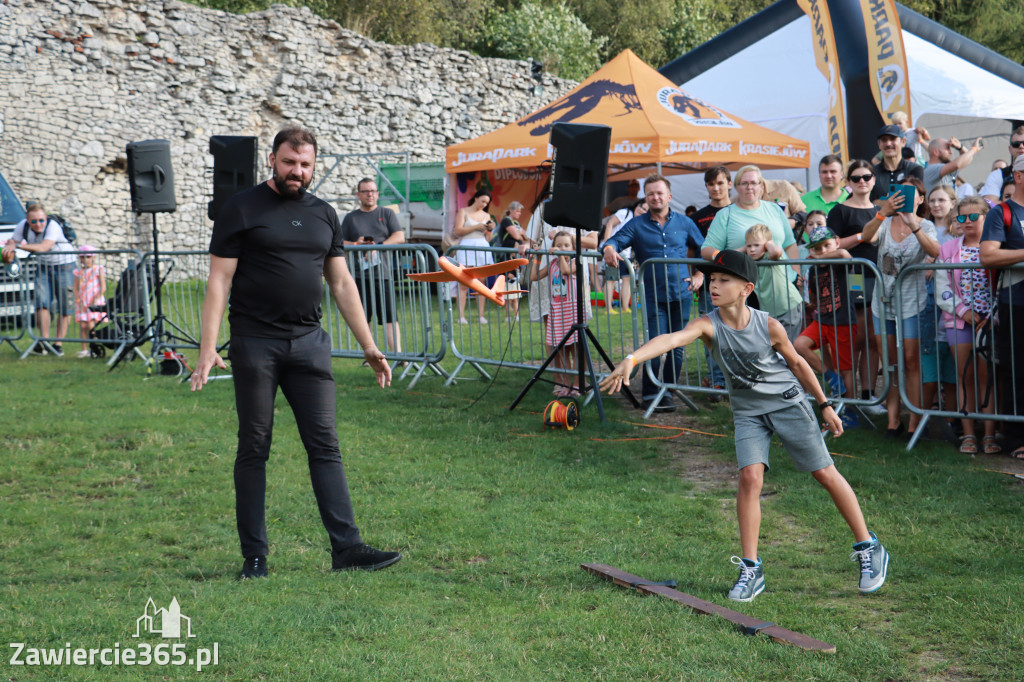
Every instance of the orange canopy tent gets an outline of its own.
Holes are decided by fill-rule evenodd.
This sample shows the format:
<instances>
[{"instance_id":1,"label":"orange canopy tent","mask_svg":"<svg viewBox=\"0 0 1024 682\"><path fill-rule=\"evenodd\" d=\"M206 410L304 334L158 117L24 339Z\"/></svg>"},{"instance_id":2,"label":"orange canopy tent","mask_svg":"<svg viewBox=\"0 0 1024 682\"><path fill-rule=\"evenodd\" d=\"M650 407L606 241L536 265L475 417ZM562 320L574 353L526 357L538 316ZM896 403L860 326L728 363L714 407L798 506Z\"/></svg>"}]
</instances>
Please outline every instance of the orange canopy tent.
<instances>
[{"instance_id":1,"label":"orange canopy tent","mask_svg":"<svg viewBox=\"0 0 1024 682\"><path fill-rule=\"evenodd\" d=\"M664 174L700 171L713 165L725 165L734 169L747 164L755 164L762 168L807 168L809 164L809 144L741 119L687 94L627 49L561 98L525 117L493 132L446 148L446 172L457 173L512 168L524 169L540 166L552 156L548 141L552 124L560 122L603 124L612 128L608 176L616 180L642 176L658 166Z\"/></svg>"}]
</instances>

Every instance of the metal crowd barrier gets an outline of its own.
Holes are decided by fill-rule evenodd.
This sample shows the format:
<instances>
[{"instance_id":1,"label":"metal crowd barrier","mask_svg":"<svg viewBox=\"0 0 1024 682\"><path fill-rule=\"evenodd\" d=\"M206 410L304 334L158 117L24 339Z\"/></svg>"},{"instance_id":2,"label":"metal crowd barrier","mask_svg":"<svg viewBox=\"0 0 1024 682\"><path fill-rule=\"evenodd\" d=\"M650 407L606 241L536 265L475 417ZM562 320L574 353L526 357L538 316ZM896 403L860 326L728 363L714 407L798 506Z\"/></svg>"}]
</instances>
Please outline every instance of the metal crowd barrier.
<instances>
[{"instance_id":1,"label":"metal crowd barrier","mask_svg":"<svg viewBox=\"0 0 1024 682\"><path fill-rule=\"evenodd\" d=\"M428 245L402 244L387 245L346 246L346 255L349 268L359 288L375 343L401 371L398 380L410 379L408 388L412 388L428 370L434 375L448 378L440 363L445 354L444 320L429 283L410 280L405 275L411 272L425 272L438 270L436 252ZM333 356L363 359L363 351L339 313L325 284L323 325L331 335Z\"/></svg>"},{"instance_id":2,"label":"metal crowd barrier","mask_svg":"<svg viewBox=\"0 0 1024 682\"><path fill-rule=\"evenodd\" d=\"M536 371L544 362L552 349L545 344L544 316L549 308L551 295L549 279L545 278L535 282L529 282L529 265L516 272L517 288L528 290L519 300L518 315L514 313L510 300L503 309L488 303L482 308L486 323L480 322L474 294L467 296L464 324L458 322L456 287L441 287L442 304L449 331L450 350L459 361L445 384L454 383L467 365L474 369L485 379L491 379L486 369L487 365ZM590 294L602 291L602 285L593 286L591 265L599 273L603 272L604 266L601 254L595 251L583 251L582 275L588 280L584 295L591 298L583 305L588 327L612 360L622 357L639 344L638 316L622 314L603 300L604 305L591 305L604 299ZM460 260L460 253L489 253L494 261L519 257L515 249L495 247L471 247L455 245L444 254L456 260ZM578 371L552 367L549 363L544 372L563 385ZM599 378L610 372L591 342L591 356L594 369ZM542 256L540 267L547 267L549 251L529 250L527 256ZM630 263L630 276L636 280ZM631 295L635 301L635 287Z\"/></svg>"},{"instance_id":3,"label":"metal crowd barrier","mask_svg":"<svg viewBox=\"0 0 1024 682\"><path fill-rule=\"evenodd\" d=\"M675 284L679 291L686 292L689 284L683 280L691 269L707 262L701 259L649 259L640 266L637 282L638 296L645 342L668 330L666 318L674 316L677 321L688 320L710 311L710 300L702 297L706 291L707 280L696 295L691 293L673 301L664 300L665 290L648 291L645 282L656 273L656 268L666 268L666 277L672 276L666 265L686 265L686 269L677 269ZM647 379L658 392L650 400L644 416L649 416L670 391L695 411L699 409L688 394L726 395L726 390L714 387L717 380L710 355L705 349L692 347L676 350L678 361L678 378L673 378L667 357L655 370L655 363L645 363L642 371L647 372ZM777 292L774 288L763 292L757 307L773 312L773 317L783 322L791 339L795 339L808 324L805 302L813 304L821 301L808 300L807 282L801 287ZM864 268L878 274L874 263L861 259L795 259L777 261L763 260L758 262L759 268L813 265L827 265L844 268L848 283L861 286ZM862 384L849 388L850 395L830 395L838 404L836 408L860 411L882 401L888 390L888 375L883 375L881 386L874 376L869 377L870 387ZM872 355L870 338L866 337L862 345L855 346L851 339L851 352L855 359L862 354L870 361ZM659 327L653 325L645 310L648 305L657 307L663 311ZM827 396L831 388L820 370L818 374ZM869 391L871 397L867 400L857 397L861 389ZM884 346L881 350L881 364L887 365L887 354ZM816 345L821 349L824 339L820 333ZM796 276L796 271L786 276L787 281Z\"/></svg>"},{"instance_id":4,"label":"metal crowd barrier","mask_svg":"<svg viewBox=\"0 0 1024 682\"><path fill-rule=\"evenodd\" d=\"M980 453L984 420L1024 424L1024 412L1016 406L1023 402L1016 389L1018 374L1024 370L1016 364L1012 350L1017 348L1016 325L1024 320L1024 301L1013 301L1011 289L1007 289L1009 303L998 306L999 288L993 293L991 313L999 311L997 325L993 326L991 317L980 325L966 325L973 343L958 344L956 353L948 345L942 310L955 311L967 304L950 283L954 269L967 272L985 270L980 264L935 262L908 266L898 274L892 295L895 310L902 310L905 303L920 311L919 328L936 330L931 339L926 339L923 331L919 337L920 354L903 353L907 342L902 324L896 325L898 354L899 395L902 407L922 417L917 429L906 449L912 449L932 418L973 420ZM997 281L1024 281L1024 265L1001 271L991 271ZM933 273L927 295L921 296L913 283L923 273ZM936 368L928 373L938 381L924 382L925 374L912 365L933 362ZM950 365L942 346L948 348L954 364ZM917 396L924 395L924 401L911 399L909 388ZM910 377L919 377L916 383Z\"/></svg>"},{"instance_id":5,"label":"metal crowd barrier","mask_svg":"<svg viewBox=\"0 0 1024 682\"><path fill-rule=\"evenodd\" d=\"M159 330L160 334L151 349L151 356L156 356L163 348L175 351L198 348L201 330L201 316L209 270L209 255L207 250L182 250L178 251L160 251L159 265L161 306L164 318ZM147 252L143 258L143 271L149 279L150 293L147 298L150 322L156 313L154 252ZM222 324L218 337L218 349L226 345L229 333L226 324Z\"/></svg>"},{"instance_id":6,"label":"metal crowd barrier","mask_svg":"<svg viewBox=\"0 0 1024 682\"><path fill-rule=\"evenodd\" d=\"M35 258L18 259L0 269L0 346L7 344L20 354L21 350L17 343L27 336L30 328L34 323L35 311L34 300Z\"/></svg>"},{"instance_id":7,"label":"metal crowd barrier","mask_svg":"<svg viewBox=\"0 0 1024 682\"><path fill-rule=\"evenodd\" d=\"M57 310L50 310L50 334L45 335L34 325L38 320L38 310L34 300L42 277L50 277L50 285L59 284L55 269L42 264L35 253L23 262L24 280L22 306L24 313L22 327L31 342L19 357L24 358L34 353L65 354L73 352L85 353L87 357L105 356L110 349L112 362L132 344L137 335L149 322L148 303L149 286L142 265L143 255L135 249L76 251L71 270L83 271L84 257L92 257L91 273L70 277L80 284L98 277L97 295L90 301L76 301L75 286L65 293L69 305L64 316ZM61 317L68 317L66 332L60 334ZM62 348L65 344L81 344L80 349ZM35 313L36 321L28 312L30 300Z\"/></svg>"}]
</instances>

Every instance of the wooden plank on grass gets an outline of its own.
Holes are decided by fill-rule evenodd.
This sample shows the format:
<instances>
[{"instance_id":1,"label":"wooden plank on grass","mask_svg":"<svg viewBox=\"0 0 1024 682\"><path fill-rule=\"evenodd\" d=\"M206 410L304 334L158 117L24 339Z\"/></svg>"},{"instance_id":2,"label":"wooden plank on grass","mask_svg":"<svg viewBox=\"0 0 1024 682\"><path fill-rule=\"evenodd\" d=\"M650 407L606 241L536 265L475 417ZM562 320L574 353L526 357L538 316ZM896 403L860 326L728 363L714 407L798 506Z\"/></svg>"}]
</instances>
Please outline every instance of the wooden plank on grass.
<instances>
[{"instance_id":1,"label":"wooden plank on grass","mask_svg":"<svg viewBox=\"0 0 1024 682\"><path fill-rule=\"evenodd\" d=\"M672 588L660 585L650 585L651 581L604 564L581 564L582 569L594 575L623 587L634 589L640 594L645 596L653 594L664 597L690 608L700 614L718 616L734 624L747 634L761 633L779 642L795 646L804 650L828 653L836 653L836 647L830 644L741 613L695 597Z\"/></svg>"}]
</instances>

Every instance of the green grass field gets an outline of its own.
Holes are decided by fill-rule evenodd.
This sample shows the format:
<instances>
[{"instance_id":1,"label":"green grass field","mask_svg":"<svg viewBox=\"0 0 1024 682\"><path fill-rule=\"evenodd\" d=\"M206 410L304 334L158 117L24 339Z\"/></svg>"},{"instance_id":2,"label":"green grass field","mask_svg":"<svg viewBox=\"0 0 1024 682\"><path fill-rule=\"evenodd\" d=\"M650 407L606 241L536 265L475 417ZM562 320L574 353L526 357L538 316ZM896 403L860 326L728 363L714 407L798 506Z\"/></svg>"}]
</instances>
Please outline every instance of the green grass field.
<instances>
[{"instance_id":1,"label":"green grass field","mask_svg":"<svg viewBox=\"0 0 1024 682\"><path fill-rule=\"evenodd\" d=\"M293 417L281 396L268 477L269 580L235 581L241 565L234 523L232 475L236 426L231 382L215 381L198 395L172 377L147 376L138 360L109 373L101 362L49 357L20 361L9 346L0 352L4 386L3 455L0 459L0 640L33 648L133 648L183 642L188 653L217 644L220 661L198 673L191 666L16 666L5 657L3 679L59 679L416 680L1023 680L1024 609L1020 598L1024 483L987 470L1007 460L961 457L945 444L925 442L910 453L870 432L853 432L836 441L837 463L859 494L869 523L893 554L888 583L875 596L856 593L857 566L848 559L852 538L824 492L774 448L775 467L766 479L762 544L768 590L751 604L733 605L724 596L737 574L728 559L737 552L732 439L637 426L639 415L615 398L607 401L609 422L601 424L592 405L575 432L542 428L540 412L551 397L548 385L538 385L514 412L506 409L530 376L525 371L501 371L489 392L484 381L464 380L446 389L438 379L423 379L413 392L398 384L381 392L357 361L337 360L339 430L358 521L368 543L404 552L403 562L379 573L333 574ZM583 562L602 562L654 580L674 578L683 591L836 645L837 654L813 654L760 637L745 637L725 621L696 615L664 599L644 598L580 571ZM164 608L176 597L196 636L188 641L133 634L149 598ZM658 421L714 433L731 434L730 411L718 405L695 416L679 414Z\"/></svg>"}]
</instances>

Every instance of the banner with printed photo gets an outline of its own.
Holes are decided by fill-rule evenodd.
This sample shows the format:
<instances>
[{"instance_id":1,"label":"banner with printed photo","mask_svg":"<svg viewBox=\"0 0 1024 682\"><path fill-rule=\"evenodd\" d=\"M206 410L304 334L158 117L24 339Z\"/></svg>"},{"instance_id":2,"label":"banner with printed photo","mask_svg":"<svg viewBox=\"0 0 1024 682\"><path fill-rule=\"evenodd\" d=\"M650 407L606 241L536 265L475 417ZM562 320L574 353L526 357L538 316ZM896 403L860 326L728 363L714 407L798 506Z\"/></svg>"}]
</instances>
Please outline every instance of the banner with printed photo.
<instances>
[{"instance_id":1,"label":"banner with printed photo","mask_svg":"<svg viewBox=\"0 0 1024 682\"><path fill-rule=\"evenodd\" d=\"M525 228L532 214L532 209L539 196L546 190L549 184L550 173L548 168L510 169L506 168L474 172L454 173L450 185L447 231L452 230L456 211L467 206L473 195L480 190L485 190L491 193L491 204L488 210L499 225L512 201L519 201L524 207L519 223Z\"/></svg>"},{"instance_id":2,"label":"banner with printed photo","mask_svg":"<svg viewBox=\"0 0 1024 682\"><path fill-rule=\"evenodd\" d=\"M816 65L829 84L829 102L828 135L830 153L839 155L845 162L849 160L847 152L847 138L845 120L845 108L843 100L842 87L835 38L831 19L826 0L796 0L799 6L811 20L813 41Z\"/></svg>"},{"instance_id":3,"label":"banner with printed photo","mask_svg":"<svg viewBox=\"0 0 1024 682\"><path fill-rule=\"evenodd\" d=\"M888 123L892 121L892 114L898 111L905 112L909 120L913 121L911 109L907 65L898 13L894 0L861 0L860 4L864 19L868 50L870 83L876 106L883 119Z\"/></svg>"}]
</instances>

